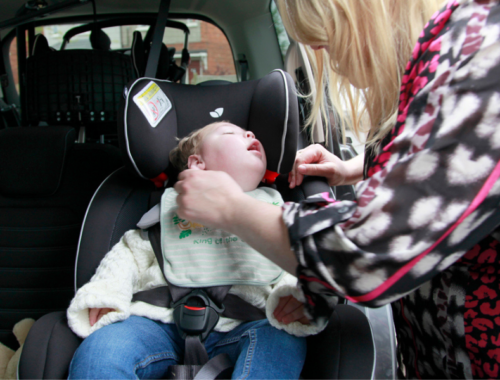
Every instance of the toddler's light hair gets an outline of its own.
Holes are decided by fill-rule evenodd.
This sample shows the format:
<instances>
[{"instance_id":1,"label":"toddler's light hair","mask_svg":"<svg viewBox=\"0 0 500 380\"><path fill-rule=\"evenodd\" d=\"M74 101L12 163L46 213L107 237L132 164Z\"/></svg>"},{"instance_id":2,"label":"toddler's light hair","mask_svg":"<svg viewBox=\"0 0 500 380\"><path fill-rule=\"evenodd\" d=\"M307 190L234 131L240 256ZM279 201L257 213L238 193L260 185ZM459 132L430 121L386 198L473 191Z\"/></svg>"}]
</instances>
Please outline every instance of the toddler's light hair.
<instances>
[{"instance_id":1,"label":"toddler's light hair","mask_svg":"<svg viewBox=\"0 0 500 380\"><path fill-rule=\"evenodd\" d=\"M179 140L177 147L171 150L169 157L170 161L179 172L188 169L188 160L189 156L199 153L199 148L205 136L220 124L229 122L225 121L219 121L207 125L199 129L193 131L183 138Z\"/></svg>"}]
</instances>

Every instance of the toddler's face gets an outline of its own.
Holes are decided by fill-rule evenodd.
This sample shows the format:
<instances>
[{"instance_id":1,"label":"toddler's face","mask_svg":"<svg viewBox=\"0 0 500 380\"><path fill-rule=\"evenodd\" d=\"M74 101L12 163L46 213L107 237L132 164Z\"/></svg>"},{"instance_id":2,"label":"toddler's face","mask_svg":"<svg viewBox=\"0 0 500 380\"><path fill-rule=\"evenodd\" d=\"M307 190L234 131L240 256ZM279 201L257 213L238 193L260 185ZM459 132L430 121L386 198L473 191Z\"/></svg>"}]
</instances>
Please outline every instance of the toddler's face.
<instances>
[{"instance_id":1,"label":"toddler's face","mask_svg":"<svg viewBox=\"0 0 500 380\"><path fill-rule=\"evenodd\" d=\"M203 138L199 152L202 159L205 165L204 170L215 170L227 172L241 187L245 191L249 191L254 190L262 179L265 173L267 165L266 156L262 144L257 140L252 132L243 129L233 124L227 123L220 123L220 125L216 126Z\"/></svg>"}]
</instances>

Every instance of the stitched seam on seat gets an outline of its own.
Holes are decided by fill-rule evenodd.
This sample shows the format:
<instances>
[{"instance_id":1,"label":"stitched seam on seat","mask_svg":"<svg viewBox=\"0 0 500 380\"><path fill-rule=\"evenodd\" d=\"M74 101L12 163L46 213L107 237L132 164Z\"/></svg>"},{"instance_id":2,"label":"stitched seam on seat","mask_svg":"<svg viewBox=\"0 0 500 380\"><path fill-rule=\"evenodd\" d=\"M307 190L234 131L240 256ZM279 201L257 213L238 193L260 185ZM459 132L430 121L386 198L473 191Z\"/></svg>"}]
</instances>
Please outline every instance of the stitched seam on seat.
<instances>
[{"instance_id":1,"label":"stitched seam on seat","mask_svg":"<svg viewBox=\"0 0 500 380\"><path fill-rule=\"evenodd\" d=\"M80 253L80 249L82 238L83 231L85 226L87 222L87 218L91 207L97 195L105 183L123 167L120 167L107 176L101 183L94 193L88 205L81 225L79 239L78 238L77 250L75 259L74 272L75 270L74 277L74 291L76 294L77 288L77 266Z\"/></svg>"},{"instance_id":2,"label":"stitched seam on seat","mask_svg":"<svg viewBox=\"0 0 500 380\"><path fill-rule=\"evenodd\" d=\"M110 235L110 237L108 243L108 247L107 251L108 251L112 248L111 246L111 242L115 232L117 224L117 220L118 220L123 210L125 205L131 196L133 192L132 190L129 190L128 194L125 198L118 212L114 221L113 226L112 232Z\"/></svg>"},{"instance_id":3,"label":"stitched seam on seat","mask_svg":"<svg viewBox=\"0 0 500 380\"><path fill-rule=\"evenodd\" d=\"M72 130L68 130L64 138L64 149L63 158L60 170L59 181L58 179L57 185L53 193L49 195L54 195L59 189L60 183L61 185L64 170L66 157L68 153L67 151L68 143L68 138Z\"/></svg>"},{"instance_id":4,"label":"stitched seam on seat","mask_svg":"<svg viewBox=\"0 0 500 380\"><path fill-rule=\"evenodd\" d=\"M42 378L44 379L46 378L45 374L47 366L49 350L50 344L54 336L54 332L56 328L58 320L52 327L50 334L50 338L47 344L47 346L46 350L43 350L45 354L45 358L44 362L45 362L43 369L43 373Z\"/></svg>"}]
</instances>

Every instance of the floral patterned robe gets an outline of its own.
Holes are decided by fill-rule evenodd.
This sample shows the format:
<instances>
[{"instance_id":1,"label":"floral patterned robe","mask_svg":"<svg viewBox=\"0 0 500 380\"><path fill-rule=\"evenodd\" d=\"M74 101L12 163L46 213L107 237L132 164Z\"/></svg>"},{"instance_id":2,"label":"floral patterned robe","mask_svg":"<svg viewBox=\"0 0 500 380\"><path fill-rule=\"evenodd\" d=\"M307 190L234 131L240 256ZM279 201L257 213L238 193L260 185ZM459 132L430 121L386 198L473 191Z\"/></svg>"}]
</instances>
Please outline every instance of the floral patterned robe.
<instances>
[{"instance_id":1,"label":"floral patterned robe","mask_svg":"<svg viewBox=\"0 0 500 380\"><path fill-rule=\"evenodd\" d=\"M317 320L328 319L336 303L335 294L371 307L392 303L398 339L398 358L402 375L412 378L447 378L500 377L500 246L495 230L500 223L500 3L493 0L452 0L427 23L416 45L402 81L398 118L393 130L380 145L376 153L365 152L365 180L357 184L357 202L332 200L327 194L315 196L297 204L287 203L284 207L284 219L289 229L290 241L299 261L298 276L308 303L308 312Z\"/></svg>"}]
</instances>

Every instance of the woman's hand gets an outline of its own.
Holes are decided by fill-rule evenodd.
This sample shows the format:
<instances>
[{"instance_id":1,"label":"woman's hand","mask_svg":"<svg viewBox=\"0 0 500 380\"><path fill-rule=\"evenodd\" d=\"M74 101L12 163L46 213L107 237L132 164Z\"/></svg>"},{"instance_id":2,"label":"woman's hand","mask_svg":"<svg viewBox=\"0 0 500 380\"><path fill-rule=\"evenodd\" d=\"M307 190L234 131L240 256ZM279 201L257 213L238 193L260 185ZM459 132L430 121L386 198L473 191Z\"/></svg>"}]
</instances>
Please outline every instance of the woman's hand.
<instances>
[{"instance_id":1,"label":"woman's hand","mask_svg":"<svg viewBox=\"0 0 500 380\"><path fill-rule=\"evenodd\" d=\"M326 177L330 186L335 186L353 184L362 179L363 171L363 156L358 156L349 161L343 161L339 158L331 153L322 146L318 144L313 144L297 152L297 154L293 168L289 175L290 188L294 188L302 183L304 175Z\"/></svg>"},{"instance_id":2,"label":"woman's hand","mask_svg":"<svg viewBox=\"0 0 500 380\"><path fill-rule=\"evenodd\" d=\"M304 304L291 295L286 297L281 297L277 306L274 312L274 316L280 323L287 324L297 321L301 323L306 325L310 324L309 319L305 316L304 311Z\"/></svg>"},{"instance_id":3,"label":"woman's hand","mask_svg":"<svg viewBox=\"0 0 500 380\"><path fill-rule=\"evenodd\" d=\"M90 308L89 311L89 322L92 327L95 323L96 323L105 315L110 312L115 311L114 309L108 308Z\"/></svg>"},{"instance_id":4,"label":"woman's hand","mask_svg":"<svg viewBox=\"0 0 500 380\"><path fill-rule=\"evenodd\" d=\"M215 228L219 228L230 232L232 223L231 212L243 201L238 197L245 196L241 188L227 173L218 171L191 170L189 169L179 173L178 181L173 188L178 192L177 201L178 207L177 214L181 218Z\"/></svg>"}]
</instances>

